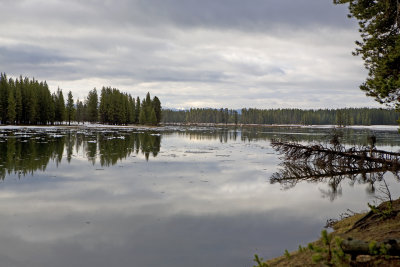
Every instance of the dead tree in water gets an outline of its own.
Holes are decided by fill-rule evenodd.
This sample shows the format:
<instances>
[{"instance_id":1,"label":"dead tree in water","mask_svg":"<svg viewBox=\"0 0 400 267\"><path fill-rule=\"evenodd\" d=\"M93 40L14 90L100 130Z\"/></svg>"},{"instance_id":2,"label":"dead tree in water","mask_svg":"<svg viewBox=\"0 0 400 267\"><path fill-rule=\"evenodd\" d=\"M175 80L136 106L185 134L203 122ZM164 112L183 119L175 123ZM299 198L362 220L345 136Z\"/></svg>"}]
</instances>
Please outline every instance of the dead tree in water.
<instances>
[{"instance_id":1,"label":"dead tree in water","mask_svg":"<svg viewBox=\"0 0 400 267\"><path fill-rule=\"evenodd\" d=\"M315 182L327 181L331 191L326 193L333 200L340 192L340 183L345 178L350 179L352 183L358 182L365 183L370 183L373 191L373 182L382 180L384 173L391 171L400 180L398 173L400 169L400 153L389 152L375 149L375 139L371 137L370 146L345 148L340 142L338 135L334 134L330 141L330 146L318 144L310 145L305 145L294 142L288 142L280 140L272 140L271 144L274 149L284 155L284 161L281 165L283 168L278 172L273 174L270 180L273 183L281 183L286 188L294 187L297 183L302 181Z\"/></svg>"},{"instance_id":2,"label":"dead tree in water","mask_svg":"<svg viewBox=\"0 0 400 267\"><path fill-rule=\"evenodd\" d=\"M400 153L396 153L373 149L366 147L358 150L358 149L354 147L347 149L340 144L335 143L330 147L319 145L315 145L307 146L291 142L286 142L279 140L272 140L271 145L275 150L284 154L286 160L294 161L301 160L314 163L315 165L319 166L327 164L330 165L336 164L338 166L346 166L351 169L363 169L367 170L369 169L384 168L388 170L396 170L400 168Z\"/></svg>"}]
</instances>

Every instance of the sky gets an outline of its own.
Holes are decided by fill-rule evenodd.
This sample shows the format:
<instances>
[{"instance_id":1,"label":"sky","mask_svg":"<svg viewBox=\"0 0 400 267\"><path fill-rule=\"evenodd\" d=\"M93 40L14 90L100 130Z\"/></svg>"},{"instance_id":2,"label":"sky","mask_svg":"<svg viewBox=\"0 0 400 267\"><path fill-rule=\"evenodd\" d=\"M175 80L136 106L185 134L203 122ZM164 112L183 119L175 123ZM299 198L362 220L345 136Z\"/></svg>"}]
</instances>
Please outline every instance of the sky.
<instances>
[{"instance_id":1,"label":"sky","mask_svg":"<svg viewBox=\"0 0 400 267\"><path fill-rule=\"evenodd\" d=\"M358 88L368 75L361 58L352 56L355 46L354 42L360 38L356 21L347 18L347 5L335 6L332 0L105 0L0 0L0 71L11 77L25 76L42 81L46 80L52 93L59 87L66 93L72 91L74 98L84 99L90 90L109 86L142 98L148 92L159 97L164 108L189 108L194 107L225 108L300 108L304 109L358 107L381 107Z\"/></svg>"}]
</instances>

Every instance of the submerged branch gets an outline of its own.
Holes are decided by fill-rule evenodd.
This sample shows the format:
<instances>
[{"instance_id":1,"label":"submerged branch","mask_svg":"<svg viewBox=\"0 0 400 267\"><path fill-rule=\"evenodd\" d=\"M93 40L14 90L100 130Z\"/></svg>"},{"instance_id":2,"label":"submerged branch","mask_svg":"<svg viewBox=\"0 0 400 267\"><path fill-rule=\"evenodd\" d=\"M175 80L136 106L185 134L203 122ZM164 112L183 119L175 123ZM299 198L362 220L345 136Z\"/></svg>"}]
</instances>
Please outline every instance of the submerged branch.
<instances>
[{"instance_id":1,"label":"submerged branch","mask_svg":"<svg viewBox=\"0 0 400 267\"><path fill-rule=\"evenodd\" d=\"M303 181L310 182L318 182L327 181L331 189L328 193L333 200L340 191L340 183L346 178L350 179L353 183L357 182L364 183L370 183L372 187L376 181L381 181L385 172L390 171L400 180L398 172L400 168L400 153L389 152L380 150L376 150L373 143L370 146L345 148L340 143L336 135L331 139L330 146L318 144L310 145L309 146L293 142L287 142L280 140L272 140L271 144L274 149L284 155L284 160L280 171L272 175L270 182L283 184L285 189L294 187L298 183Z\"/></svg>"},{"instance_id":2,"label":"submerged branch","mask_svg":"<svg viewBox=\"0 0 400 267\"><path fill-rule=\"evenodd\" d=\"M358 167L365 167L370 168L370 164L376 165L372 168L378 168L378 167L390 169L396 169L400 168L400 153L389 152L380 150L366 149L358 150L354 147L347 149L340 145L336 145L332 147L326 147L322 145L315 145L307 146L296 143L285 142L280 140L272 140L271 143L272 147L277 151L285 154L285 159L294 161L302 159L307 161L311 160L315 162L322 160L328 162L326 163L337 161L344 166L344 163L352 165L358 165ZM359 166L363 164L368 166Z\"/></svg>"}]
</instances>

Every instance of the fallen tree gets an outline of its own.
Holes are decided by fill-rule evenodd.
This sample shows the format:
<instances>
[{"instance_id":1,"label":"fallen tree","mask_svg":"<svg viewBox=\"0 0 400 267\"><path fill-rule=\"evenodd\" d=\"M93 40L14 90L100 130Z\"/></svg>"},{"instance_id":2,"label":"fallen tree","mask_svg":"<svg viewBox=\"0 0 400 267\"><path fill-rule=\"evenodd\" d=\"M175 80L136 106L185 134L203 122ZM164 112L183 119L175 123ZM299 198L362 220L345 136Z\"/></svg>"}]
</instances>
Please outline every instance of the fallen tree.
<instances>
[{"instance_id":1,"label":"fallen tree","mask_svg":"<svg viewBox=\"0 0 400 267\"><path fill-rule=\"evenodd\" d=\"M308 146L292 142L287 142L280 140L272 140L271 145L275 150L284 154L285 154L285 159L290 160L300 160L311 161L317 165L338 164L338 166L345 166L356 169L359 168L367 169L374 168L383 168L396 170L400 168L400 153L389 152L367 147L363 147L360 149L353 147L347 149L340 144L335 143L330 147L317 144Z\"/></svg>"},{"instance_id":2,"label":"fallen tree","mask_svg":"<svg viewBox=\"0 0 400 267\"><path fill-rule=\"evenodd\" d=\"M390 170L400 181L399 171L400 169L400 153L391 152L375 149L376 138L372 136L368 138L369 146L363 146L346 148L340 143L338 134L334 132L328 144L316 144L306 145L291 141L279 140L275 139L271 141L271 146L277 151L283 155L283 161L280 165L280 170L271 176L270 181L272 184L279 183L283 185L285 189L294 187L298 183L303 181L310 182L327 182L331 190L323 193L328 195L332 201L341 192L340 183L345 179L350 179L351 183L369 183L372 191L375 191L374 182L382 180L385 173Z\"/></svg>"}]
</instances>

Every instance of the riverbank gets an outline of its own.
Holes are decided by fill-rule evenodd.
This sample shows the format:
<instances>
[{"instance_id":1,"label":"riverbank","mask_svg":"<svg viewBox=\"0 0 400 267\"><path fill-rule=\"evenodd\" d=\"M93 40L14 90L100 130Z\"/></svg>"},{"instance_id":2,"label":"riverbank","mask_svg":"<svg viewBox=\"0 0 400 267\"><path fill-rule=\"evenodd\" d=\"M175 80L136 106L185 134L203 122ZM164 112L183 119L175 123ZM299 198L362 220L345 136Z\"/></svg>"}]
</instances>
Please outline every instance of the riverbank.
<instances>
[{"instance_id":1,"label":"riverbank","mask_svg":"<svg viewBox=\"0 0 400 267\"><path fill-rule=\"evenodd\" d=\"M374 242L382 242L388 239L400 239L400 199L392 201L392 208L393 216L387 218L379 212L386 212L389 208L389 202L385 202L379 205L376 212L371 211L367 213L357 213L337 221L331 222L331 227L333 228L331 245L334 250L335 246L335 238L338 237L342 240L346 240L349 238L366 241L371 245ZM315 250L311 251L305 244L304 247L299 247L299 251L288 252L284 255L280 257L268 260L264 266L325 266L314 262L312 257L316 254ZM348 254L348 261L342 265L345 266L400 266L400 256L377 255L373 256L369 255L360 255L351 261ZM312 246L321 248L325 247L322 240L318 240L312 243Z\"/></svg>"},{"instance_id":2,"label":"riverbank","mask_svg":"<svg viewBox=\"0 0 400 267\"><path fill-rule=\"evenodd\" d=\"M138 124L126 125L118 125L100 124L94 123L76 124L71 123L71 125L66 124L54 125L0 125L0 129L84 129L88 128L90 129L94 128L99 128L99 129L103 128L122 129L155 129L164 128L161 126L139 125Z\"/></svg>"},{"instance_id":3,"label":"riverbank","mask_svg":"<svg viewBox=\"0 0 400 267\"><path fill-rule=\"evenodd\" d=\"M193 126L204 127L231 127L240 128L244 127L261 128L275 127L290 128L320 128L324 129L329 128L327 129L334 128L343 129L347 128L352 129L368 129L380 131L388 130L391 131L399 131L399 125L351 125L343 127L340 127L336 125L313 125L291 124L242 124L226 123L228 124L222 123L162 123L159 125L166 126L178 126L189 127Z\"/></svg>"},{"instance_id":4,"label":"riverbank","mask_svg":"<svg viewBox=\"0 0 400 267\"><path fill-rule=\"evenodd\" d=\"M158 126L144 125L133 124L125 125L114 125L94 123L84 123L86 124L71 123L71 125L66 124L56 125L0 125L0 129L22 129L26 128L37 129L65 128L79 129L84 128L103 128L126 129L163 129L166 127L219 127L242 128L248 127L255 128L281 127L284 128L318 128L322 129L339 128L334 125L307 125L285 124L276 125L274 124L228 124L206 123L162 123ZM341 128L358 129L369 129L375 131L399 131L399 125L353 125L351 126L343 127Z\"/></svg>"}]
</instances>

